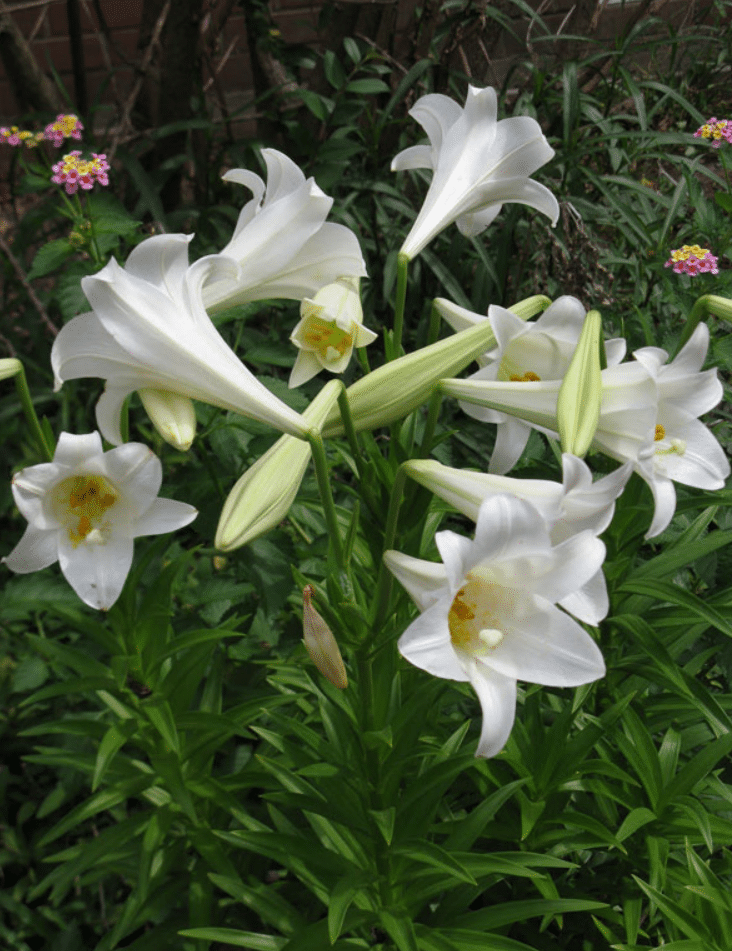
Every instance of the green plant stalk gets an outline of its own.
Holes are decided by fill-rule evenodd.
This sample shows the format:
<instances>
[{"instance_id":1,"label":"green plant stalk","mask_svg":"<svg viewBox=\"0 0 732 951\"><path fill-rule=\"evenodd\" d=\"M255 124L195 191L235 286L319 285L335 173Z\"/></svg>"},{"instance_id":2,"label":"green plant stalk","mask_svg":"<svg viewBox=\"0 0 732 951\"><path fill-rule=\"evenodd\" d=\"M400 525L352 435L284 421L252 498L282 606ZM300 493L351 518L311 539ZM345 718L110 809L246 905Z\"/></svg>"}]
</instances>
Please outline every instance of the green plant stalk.
<instances>
[{"instance_id":1,"label":"green plant stalk","mask_svg":"<svg viewBox=\"0 0 732 951\"><path fill-rule=\"evenodd\" d=\"M358 440L351 413L345 385L341 382L341 387L338 399L338 403L346 437L360 477L362 481L365 476L362 463L363 454Z\"/></svg>"},{"instance_id":2,"label":"green plant stalk","mask_svg":"<svg viewBox=\"0 0 732 951\"><path fill-rule=\"evenodd\" d=\"M408 280L408 272L409 258L401 252L398 257L394 325L392 342L393 348L391 359L396 359L402 354L403 321Z\"/></svg>"},{"instance_id":3,"label":"green plant stalk","mask_svg":"<svg viewBox=\"0 0 732 951\"><path fill-rule=\"evenodd\" d=\"M426 458L429 454L431 450L435 430L443 395L439 387L436 387L429 401L427 418L421 444L417 453L415 453L413 458Z\"/></svg>"},{"instance_id":4,"label":"green plant stalk","mask_svg":"<svg viewBox=\"0 0 732 951\"><path fill-rule=\"evenodd\" d=\"M674 352L673 357L677 355L690 338L701 320L709 315L720 317L732 323L732 300L716 295L704 295L697 299L687 320Z\"/></svg>"},{"instance_id":5,"label":"green plant stalk","mask_svg":"<svg viewBox=\"0 0 732 951\"><path fill-rule=\"evenodd\" d=\"M399 513L402 502L407 473L403 466L400 466L396 474L392 488L385 526L383 552L393 548L395 541ZM387 614L392 586L392 577L382 559L379 568L374 600L376 606L372 627L374 631L379 631Z\"/></svg>"},{"instance_id":6,"label":"green plant stalk","mask_svg":"<svg viewBox=\"0 0 732 951\"><path fill-rule=\"evenodd\" d=\"M310 430L308 436L312 452L315 471L329 535L329 552L339 572L345 571L345 558L331 489L326 456L323 441L320 433Z\"/></svg>"},{"instance_id":7,"label":"green plant stalk","mask_svg":"<svg viewBox=\"0 0 732 951\"><path fill-rule=\"evenodd\" d=\"M45 461L50 462L53 458L53 452L47 443L32 401L31 395L28 387L24 369L22 365L15 377L15 384L24 414L38 446L41 455Z\"/></svg>"}]
</instances>

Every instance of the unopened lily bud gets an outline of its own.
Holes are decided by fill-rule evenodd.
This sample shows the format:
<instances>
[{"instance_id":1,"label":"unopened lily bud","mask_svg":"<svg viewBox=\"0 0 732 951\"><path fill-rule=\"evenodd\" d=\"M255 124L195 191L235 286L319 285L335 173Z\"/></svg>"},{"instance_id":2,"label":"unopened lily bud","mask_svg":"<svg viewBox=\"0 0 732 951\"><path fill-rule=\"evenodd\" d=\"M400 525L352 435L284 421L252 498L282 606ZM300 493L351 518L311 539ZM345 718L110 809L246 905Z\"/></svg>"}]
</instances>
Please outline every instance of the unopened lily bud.
<instances>
[{"instance_id":1,"label":"unopened lily bud","mask_svg":"<svg viewBox=\"0 0 732 951\"><path fill-rule=\"evenodd\" d=\"M225 501L215 538L215 546L222 551L231 551L246 544L275 526L286 516L298 491L311 457L310 443L293 436L284 435L240 477ZM325 418L336 403L342 388L340 381L331 380L320 392L303 413L302 418L309 427L319 430Z\"/></svg>"},{"instance_id":2,"label":"unopened lily bud","mask_svg":"<svg viewBox=\"0 0 732 951\"><path fill-rule=\"evenodd\" d=\"M385 364L358 380L346 390L355 429L361 431L387 425L403 417L428 400L438 380L459 372L486 350L496 344L490 322L486 321L426 347ZM340 414L336 408L329 416L323 428L323 437L343 436L344 428Z\"/></svg>"},{"instance_id":3,"label":"unopened lily bud","mask_svg":"<svg viewBox=\"0 0 732 951\"><path fill-rule=\"evenodd\" d=\"M437 382L441 379L456 374L497 344L488 318L472 321L464 316L470 313L464 310L462 319L459 315L454 326L459 331L452 336L390 362L361 378L346 390L355 429L361 431L387 425L404 417L429 399ZM536 295L509 308L524 320L544 309L549 299ZM343 436L344 429L339 412L334 411L327 419L322 432L324 437ZM439 312L447 320L446 312L438 307ZM456 309L453 305L450 312L455 315Z\"/></svg>"},{"instance_id":4,"label":"unopened lily bud","mask_svg":"<svg viewBox=\"0 0 732 951\"><path fill-rule=\"evenodd\" d=\"M574 353L559 390L557 405L557 423L563 452L570 453L581 458L587 453L594 438L599 421L602 398L602 388L600 348L602 344L601 314L596 310L591 310L587 315Z\"/></svg>"},{"instance_id":5,"label":"unopened lily bud","mask_svg":"<svg viewBox=\"0 0 732 951\"><path fill-rule=\"evenodd\" d=\"M339 648L332 632L322 617L315 609L312 604L314 589L310 584L303 589L303 642L309 656L321 674L336 687L342 689L346 688L348 684L347 675Z\"/></svg>"},{"instance_id":6,"label":"unopened lily bud","mask_svg":"<svg viewBox=\"0 0 732 951\"><path fill-rule=\"evenodd\" d=\"M11 378L20 372L22 368L21 362L15 358L7 358L3 359L0 359L0 380Z\"/></svg>"},{"instance_id":7,"label":"unopened lily bud","mask_svg":"<svg viewBox=\"0 0 732 951\"><path fill-rule=\"evenodd\" d=\"M195 437L197 422L192 399L176 393L152 388L142 388L137 391L150 420L158 433L169 444L182 451L188 451Z\"/></svg>"}]
</instances>

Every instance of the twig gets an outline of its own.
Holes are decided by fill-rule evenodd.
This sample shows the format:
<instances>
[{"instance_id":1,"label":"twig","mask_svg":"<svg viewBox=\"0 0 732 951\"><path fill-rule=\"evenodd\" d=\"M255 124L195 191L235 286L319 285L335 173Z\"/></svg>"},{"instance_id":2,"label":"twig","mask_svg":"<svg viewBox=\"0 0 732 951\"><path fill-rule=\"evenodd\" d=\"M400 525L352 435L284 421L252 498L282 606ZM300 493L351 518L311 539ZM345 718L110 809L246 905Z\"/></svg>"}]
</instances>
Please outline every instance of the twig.
<instances>
[{"instance_id":1,"label":"twig","mask_svg":"<svg viewBox=\"0 0 732 951\"><path fill-rule=\"evenodd\" d=\"M360 39L369 45L394 67L402 71L405 75L408 71L406 67L392 56L371 38L357 31L354 34L356 38Z\"/></svg>"},{"instance_id":2,"label":"twig","mask_svg":"<svg viewBox=\"0 0 732 951\"><path fill-rule=\"evenodd\" d=\"M130 120L130 115L138 96L151 62L154 50L158 43L171 6L171 0L167 0L157 20L150 40L139 67L139 74L123 108L119 126L108 152L108 161L111 163L123 133Z\"/></svg>"},{"instance_id":3,"label":"twig","mask_svg":"<svg viewBox=\"0 0 732 951\"><path fill-rule=\"evenodd\" d=\"M18 261L4 237L0 234L0 248L8 258L29 297L47 328L51 332L53 336L57 335L59 331L49 316L45 308L35 293L19 261Z\"/></svg>"}]
</instances>

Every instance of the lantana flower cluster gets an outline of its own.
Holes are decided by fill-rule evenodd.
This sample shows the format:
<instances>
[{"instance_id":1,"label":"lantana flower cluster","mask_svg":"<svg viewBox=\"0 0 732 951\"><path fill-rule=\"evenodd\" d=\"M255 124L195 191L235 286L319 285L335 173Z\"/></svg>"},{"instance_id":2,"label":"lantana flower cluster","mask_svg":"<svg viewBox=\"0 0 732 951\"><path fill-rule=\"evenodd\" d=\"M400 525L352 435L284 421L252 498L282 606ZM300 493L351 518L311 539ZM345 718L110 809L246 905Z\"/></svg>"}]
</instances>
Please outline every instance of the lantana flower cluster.
<instances>
[{"instance_id":1,"label":"lantana flower cluster","mask_svg":"<svg viewBox=\"0 0 732 951\"><path fill-rule=\"evenodd\" d=\"M694 133L694 137L699 138L710 139L713 148L720 148L725 142L732 145L732 120L720 119L712 117Z\"/></svg>"},{"instance_id":2,"label":"lantana flower cluster","mask_svg":"<svg viewBox=\"0 0 732 951\"><path fill-rule=\"evenodd\" d=\"M72 114L59 114L54 122L47 125L45 129L45 138L53 143L55 147L60 147L65 139L70 138L80 141L84 126L78 117Z\"/></svg>"},{"instance_id":3,"label":"lantana flower cluster","mask_svg":"<svg viewBox=\"0 0 732 951\"><path fill-rule=\"evenodd\" d=\"M0 127L0 141L14 147L22 145L28 148L34 148L44 141L48 141L59 148L67 138L81 140L81 134L84 128L83 123L75 114L59 114L53 122L48 124L43 132L38 131L22 130L16 126Z\"/></svg>"},{"instance_id":4,"label":"lantana flower cluster","mask_svg":"<svg viewBox=\"0 0 732 951\"><path fill-rule=\"evenodd\" d=\"M22 130L15 126L9 127L0 127L0 141L13 147L24 145L27 148L36 148L45 138L44 132L32 132L28 130Z\"/></svg>"},{"instance_id":5,"label":"lantana flower cluster","mask_svg":"<svg viewBox=\"0 0 732 951\"><path fill-rule=\"evenodd\" d=\"M703 273L719 274L718 259L708 248L703 248L698 245L685 245L680 248L672 250L670 259L665 263L665 267L672 267L675 273L684 273L694 276Z\"/></svg>"},{"instance_id":6,"label":"lantana flower cluster","mask_svg":"<svg viewBox=\"0 0 732 951\"><path fill-rule=\"evenodd\" d=\"M63 156L62 160L53 165L53 174L51 181L57 184L63 184L67 194L72 195L80 188L84 190L91 190L95 183L105 186L109 184L107 172L111 168L104 153L93 153L91 159L83 159L81 151L75 150Z\"/></svg>"}]
</instances>

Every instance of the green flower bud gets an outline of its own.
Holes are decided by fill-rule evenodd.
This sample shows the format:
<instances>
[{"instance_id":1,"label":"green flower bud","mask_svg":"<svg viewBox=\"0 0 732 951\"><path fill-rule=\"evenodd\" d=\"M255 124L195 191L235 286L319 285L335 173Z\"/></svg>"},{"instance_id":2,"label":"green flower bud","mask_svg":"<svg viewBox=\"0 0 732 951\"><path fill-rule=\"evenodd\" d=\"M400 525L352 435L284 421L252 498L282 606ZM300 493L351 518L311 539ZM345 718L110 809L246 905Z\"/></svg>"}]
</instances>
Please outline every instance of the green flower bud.
<instances>
[{"instance_id":1,"label":"green flower bud","mask_svg":"<svg viewBox=\"0 0 732 951\"><path fill-rule=\"evenodd\" d=\"M601 317L599 311L591 310L587 315L574 353L559 390L557 406L557 424L563 451L581 458L586 454L595 436L600 416L602 396L601 362L602 332Z\"/></svg>"},{"instance_id":2,"label":"green flower bud","mask_svg":"<svg viewBox=\"0 0 732 951\"><path fill-rule=\"evenodd\" d=\"M20 372L22 368L21 362L15 358L5 358L0 360L0 380L11 378Z\"/></svg>"},{"instance_id":3,"label":"green flower bud","mask_svg":"<svg viewBox=\"0 0 732 951\"><path fill-rule=\"evenodd\" d=\"M311 457L310 443L297 437L284 435L240 477L226 500L220 518L214 543L220 551L230 551L246 544L275 526L285 517L297 494ZM342 385L341 381L333 380L326 384L302 415L307 425L319 431L325 419L336 404Z\"/></svg>"},{"instance_id":4,"label":"green flower bud","mask_svg":"<svg viewBox=\"0 0 732 951\"><path fill-rule=\"evenodd\" d=\"M155 429L167 443L182 451L188 451L195 437L197 422L192 399L176 393L152 388L142 388L137 391L145 409Z\"/></svg>"}]
</instances>

